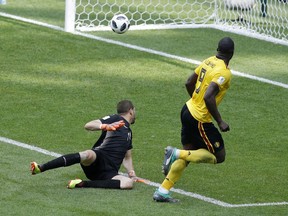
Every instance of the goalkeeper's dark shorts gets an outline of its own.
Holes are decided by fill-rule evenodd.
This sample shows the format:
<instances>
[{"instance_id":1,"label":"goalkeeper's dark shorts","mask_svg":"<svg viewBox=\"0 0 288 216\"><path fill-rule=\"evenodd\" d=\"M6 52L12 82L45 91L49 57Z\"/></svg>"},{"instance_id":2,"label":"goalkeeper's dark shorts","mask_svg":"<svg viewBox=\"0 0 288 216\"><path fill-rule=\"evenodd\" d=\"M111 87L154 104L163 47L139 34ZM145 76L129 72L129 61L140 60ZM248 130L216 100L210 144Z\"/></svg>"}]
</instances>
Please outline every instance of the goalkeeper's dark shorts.
<instances>
[{"instance_id":1,"label":"goalkeeper's dark shorts","mask_svg":"<svg viewBox=\"0 0 288 216\"><path fill-rule=\"evenodd\" d=\"M216 128L212 122L210 123L203 123L196 120L191 114L186 104L182 107L181 114L181 120L182 124L181 135L181 139L182 145L190 144L192 145L192 149L190 150L196 150L202 148L206 149L212 153L214 154L224 148L224 142L221 134L217 128Z\"/></svg>"},{"instance_id":2,"label":"goalkeeper's dark shorts","mask_svg":"<svg viewBox=\"0 0 288 216\"><path fill-rule=\"evenodd\" d=\"M102 151L98 149L92 149L96 154L97 156L95 161L89 166L85 166L81 164L82 169L84 172L87 178L91 180L106 180L111 179L115 176L118 175L118 171L115 167Z\"/></svg>"}]
</instances>

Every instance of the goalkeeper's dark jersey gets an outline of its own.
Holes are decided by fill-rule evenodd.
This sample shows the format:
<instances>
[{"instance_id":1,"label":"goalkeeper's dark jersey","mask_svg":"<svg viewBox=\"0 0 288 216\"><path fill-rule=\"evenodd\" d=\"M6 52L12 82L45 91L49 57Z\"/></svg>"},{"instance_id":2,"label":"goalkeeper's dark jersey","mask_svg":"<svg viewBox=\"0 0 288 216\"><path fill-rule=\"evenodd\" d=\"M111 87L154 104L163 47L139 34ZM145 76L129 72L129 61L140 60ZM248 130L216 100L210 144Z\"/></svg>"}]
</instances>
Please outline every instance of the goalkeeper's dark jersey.
<instances>
[{"instance_id":1,"label":"goalkeeper's dark jersey","mask_svg":"<svg viewBox=\"0 0 288 216\"><path fill-rule=\"evenodd\" d=\"M127 151L133 148L132 143L132 132L130 128L130 124L121 116L117 114L113 114L115 115L106 116L100 119L103 125L104 124L110 124L117 121L123 120L125 123L125 125L115 131L102 131L102 134L94 145L92 149L98 150L102 151L100 152L105 155L107 159L108 159L114 164L116 169L119 170L124 158Z\"/></svg>"}]
</instances>

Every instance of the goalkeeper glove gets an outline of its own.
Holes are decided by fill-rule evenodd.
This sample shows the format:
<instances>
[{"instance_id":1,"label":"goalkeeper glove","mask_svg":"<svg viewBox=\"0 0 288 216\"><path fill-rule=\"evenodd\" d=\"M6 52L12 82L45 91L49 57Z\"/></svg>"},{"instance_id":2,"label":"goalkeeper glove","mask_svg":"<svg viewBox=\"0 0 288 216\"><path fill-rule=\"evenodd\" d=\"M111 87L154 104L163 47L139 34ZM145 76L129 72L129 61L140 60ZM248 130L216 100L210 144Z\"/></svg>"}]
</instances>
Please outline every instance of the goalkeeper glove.
<instances>
[{"instance_id":1,"label":"goalkeeper glove","mask_svg":"<svg viewBox=\"0 0 288 216\"><path fill-rule=\"evenodd\" d=\"M109 124L102 124L100 125L100 129L106 131L114 131L121 127L125 125L124 121L122 120L120 121L119 121Z\"/></svg>"}]
</instances>

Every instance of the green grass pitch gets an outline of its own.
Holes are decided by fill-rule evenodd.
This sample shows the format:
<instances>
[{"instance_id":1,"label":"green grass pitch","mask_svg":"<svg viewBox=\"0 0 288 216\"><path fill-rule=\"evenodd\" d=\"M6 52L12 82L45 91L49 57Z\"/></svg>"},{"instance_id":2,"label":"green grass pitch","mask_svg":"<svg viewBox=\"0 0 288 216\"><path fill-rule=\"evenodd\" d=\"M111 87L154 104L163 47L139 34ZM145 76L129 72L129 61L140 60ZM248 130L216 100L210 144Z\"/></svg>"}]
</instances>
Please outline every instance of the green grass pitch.
<instances>
[{"instance_id":1,"label":"green grass pitch","mask_svg":"<svg viewBox=\"0 0 288 216\"><path fill-rule=\"evenodd\" d=\"M137 107L137 117L136 124L132 126L134 143L134 166L138 175L156 183L162 183L161 163L165 146L172 145L180 148L180 125L179 114L182 106L188 98L184 85L185 80L189 76L195 65L123 47L0 17L1 32L0 37L0 96L1 112L0 136L45 149L60 154L76 152L90 148L100 133L87 133L83 127L86 122L114 112L116 101L129 97ZM28 169L30 161L44 162L54 157L48 155L0 142L1 162L0 207L2 215L99 215L107 216L131 215L214 215L287 215L288 205L273 205L277 203L288 202L288 196L286 191L288 175L287 148L287 88L277 86L241 77L234 76L230 90L220 107L223 117L230 125L232 131L223 134L227 150L227 160L221 165L190 165L175 188L233 205L231 207L218 205L174 192L173 196L181 200L180 204L172 205L153 202L152 197L155 187L139 183L135 184L135 189L128 191L97 189L66 190L67 181L76 177L85 178L78 165L51 171L32 177ZM234 38L236 46L235 55L231 62L232 69L286 84L288 80L286 63L287 59L288 47L278 45L220 31L204 29L185 29L187 30L131 31L119 36L112 32L99 32L94 35L201 61L204 58L215 53L215 45L220 38L227 35ZM53 24L60 22L59 15L47 15L41 20ZM249 207L249 204L269 203L270 205Z\"/></svg>"}]
</instances>

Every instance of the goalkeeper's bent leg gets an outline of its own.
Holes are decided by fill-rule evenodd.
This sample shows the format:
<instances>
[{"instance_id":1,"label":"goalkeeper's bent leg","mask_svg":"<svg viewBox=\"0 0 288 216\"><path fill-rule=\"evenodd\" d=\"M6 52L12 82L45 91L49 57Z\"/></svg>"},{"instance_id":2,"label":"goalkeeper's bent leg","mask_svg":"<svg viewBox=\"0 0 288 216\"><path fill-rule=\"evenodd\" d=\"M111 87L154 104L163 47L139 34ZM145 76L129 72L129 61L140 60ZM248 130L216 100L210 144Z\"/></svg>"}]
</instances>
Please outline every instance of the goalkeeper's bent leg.
<instances>
[{"instance_id":1,"label":"goalkeeper's bent leg","mask_svg":"<svg viewBox=\"0 0 288 216\"><path fill-rule=\"evenodd\" d=\"M107 180L102 180L86 181L82 181L81 187L88 188L99 188L116 189L121 189L120 184L121 183L120 180L109 179Z\"/></svg>"},{"instance_id":2,"label":"goalkeeper's bent leg","mask_svg":"<svg viewBox=\"0 0 288 216\"><path fill-rule=\"evenodd\" d=\"M78 153L75 153L71 154L67 154L59 157L55 159L41 165L39 165L41 172L43 172L47 170L53 169L61 167L70 166L77 163L80 163L80 154Z\"/></svg>"}]
</instances>

